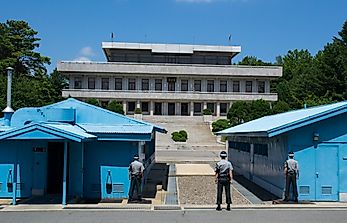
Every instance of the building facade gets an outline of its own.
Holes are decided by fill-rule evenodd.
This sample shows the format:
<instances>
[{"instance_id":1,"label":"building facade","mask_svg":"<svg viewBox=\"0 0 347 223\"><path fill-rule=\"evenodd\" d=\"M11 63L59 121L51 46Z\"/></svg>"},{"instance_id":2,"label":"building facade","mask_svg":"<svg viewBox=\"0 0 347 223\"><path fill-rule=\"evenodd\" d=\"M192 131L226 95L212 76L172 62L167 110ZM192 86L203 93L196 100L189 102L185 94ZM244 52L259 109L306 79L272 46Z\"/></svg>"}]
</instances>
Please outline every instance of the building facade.
<instances>
[{"instance_id":1,"label":"building facade","mask_svg":"<svg viewBox=\"0 0 347 223\"><path fill-rule=\"evenodd\" d=\"M320 201L347 201L347 128L346 124L347 116L347 102L341 102L333 104L298 110L265 117L242 124L222 131L217 134L228 136L228 141L229 159L232 161L235 171L257 184L278 197L282 197L285 185L284 164L289 152L294 152L295 158L299 162L300 172L300 176L297 181L299 197L299 200Z\"/></svg>"},{"instance_id":2,"label":"building facade","mask_svg":"<svg viewBox=\"0 0 347 223\"><path fill-rule=\"evenodd\" d=\"M4 118L0 119L0 198L12 198L15 205L18 199L60 195L62 205L68 204L69 200L77 197L84 199L114 199L127 198L130 184L128 177L128 167L135 154L139 155L146 168L145 178L154 162L156 132L166 132L162 128L137 120L70 98L66 100L48 106L32 108L22 108Z\"/></svg>"},{"instance_id":3,"label":"building facade","mask_svg":"<svg viewBox=\"0 0 347 223\"><path fill-rule=\"evenodd\" d=\"M262 99L269 102L277 100L277 94L270 92L270 81L282 77L282 68L274 66L261 67L232 65L232 58L242 51L240 46L218 46L198 45L164 44L125 43L115 42L103 42L102 46L108 62L86 62L66 61L58 62L57 69L69 79L69 88L63 90L63 97L72 97L84 100L91 98L96 98L105 106L111 100L115 100L121 103L126 114L133 114L136 108L140 108L145 115L178 115L185 116L202 115L203 109L209 108L215 116L224 116L233 102L240 100L253 100Z\"/></svg>"}]
</instances>

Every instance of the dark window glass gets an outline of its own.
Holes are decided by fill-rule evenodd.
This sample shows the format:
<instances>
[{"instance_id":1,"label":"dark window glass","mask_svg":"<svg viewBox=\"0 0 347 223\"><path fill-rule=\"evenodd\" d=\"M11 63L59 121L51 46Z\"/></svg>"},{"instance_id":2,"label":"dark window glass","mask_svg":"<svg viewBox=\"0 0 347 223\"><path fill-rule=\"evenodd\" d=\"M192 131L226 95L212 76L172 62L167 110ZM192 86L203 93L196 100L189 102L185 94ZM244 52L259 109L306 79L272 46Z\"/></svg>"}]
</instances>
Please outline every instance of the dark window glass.
<instances>
[{"instance_id":1,"label":"dark window glass","mask_svg":"<svg viewBox=\"0 0 347 223\"><path fill-rule=\"evenodd\" d=\"M168 91L175 91L175 82L168 82Z\"/></svg>"},{"instance_id":2,"label":"dark window glass","mask_svg":"<svg viewBox=\"0 0 347 223\"><path fill-rule=\"evenodd\" d=\"M266 144L254 144L254 154L264 156L266 156L267 158L268 154L268 145Z\"/></svg>"},{"instance_id":3,"label":"dark window glass","mask_svg":"<svg viewBox=\"0 0 347 223\"><path fill-rule=\"evenodd\" d=\"M95 78L93 77L89 77L88 80L88 89L95 89Z\"/></svg>"},{"instance_id":4,"label":"dark window glass","mask_svg":"<svg viewBox=\"0 0 347 223\"><path fill-rule=\"evenodd\" d=\"M209 109L212 113L213 115L215 112L215 103L207 103L207 109Z\"/></svg>"},{"instance_id":5,"label":"dark window glass","mask_svg":"<svg viewBox=\"0 0 347 223\"><path fill-rule=\"evenodd\" d=\"M188 91L188 80L181 80L181 91Z\"/></svg>"},{"instance_id":6,"label":"dark window glass","mask_svg":"<svg viewBox=\"0 0 347 223\"><path fill-rule=\"evenodd\" d=\"M207 80L207 92L214 92L214 80Z\"/></svg>"},{"instance_id":7,"label":"dark window glass","mask_svg":"<svg viewBox=\"0 0 347 223\"><path fill-rule=\"evenodd\" d=\"M135 102L128 102L128 112L134 112L135 108Z\"/></svg>"},{"instance_id":8,"label":"dark window glass","mask_svg":"<svg viewBox=\"0 0 347 223\"><path fill-rule=\"evenodd\" d=\"M80 77L75 77L74 80L74 89L81 89L82 87L82 78Z\"/></svg>"},{"instance_id":9,"label":"dark window glass","mask_svg":"<svg viewBox=\"0 0 347 223\"><path fill-rule=\"evenodd\" d=\"M241 142L237 142L229 141L229 147L230 149L234 149L239 151L248 152L249 154L250 150L250 144L248 143Z\"/></svg>"},{"instance_id":10,"label":"dark window glass","mask_svg":"<svg viewBox=\"0 0 347 223\"><path fill-rule=\"evenodd\" d=\"M226 115L227 113L227 103L220 103L220 111L221 115Z\"/></svg>"},{"instance_id":11,"label":"dark window glass","mask_svg":"<svg viewBox=\"0 0 347 223\"><path fill-rule=\"evenodd\" d=\"M194 114L198 115L201 114L201 103L194 103Z\"/></svg>"},{"instance_id":12,"label":"dark window glass","mask_svg":"<svg viewBox=\"0 0 347 223\"><path fill-rule=\"evenodd\" d=\"M227 92L227 81L225 80L221 80L220 83L220 92Z\"/></svg>"},{"instance_id":13,"label":"dark window glass","mask_svg":"<svg viewBox=\"0 0 347 223\"><path fill-rule=\"evenodd\" d=\"M155 90L158 91L162 91L162 79L155 79Z\"/></svg>"},{"instance_id":14,"label":"dark window glass","mask_svg":"<svg viewBox=\"0 0 347 223\"><path fill-rule=\"evenodd\" d=\"M252 81L246 81L246 92L251 93L252 91Z\"/></svg>"},{"instance_id":15,"label":"dark window glass","mask_svg":"<svg viewBox=\"0 0 347 223\"><path fill-rule=\"evenodd\" d=\"M142 112L149 112L149 103L147 102L142 102L141 106L142 110Z\"/></svg>"},{"instance_id":16,"label":"dark window glass","mask_svg":"<svg viewBox=\"0 0 347 223\"><path fill-rule=\"evenodd\" d=\"M258 81L258 93L265 93L265 81Z\"/></svg>"},{"instance_id":17,"label":"dark window glass","mask_svg":"<svg viewBox=\"0 0 347 223\"><path fill-rule=\"evenodd\" d=\"M101 89L104 90L109 90L109 78L102 78L101 82L102 80L102 84Z\"/></svg>"},{"instance_id":18,"label":"dark window glass","mask_svg":"<svg viewBox=\"0 0 347 223\"><path fill-rule=\"evenodd\" d=\"M122 90L122 78L116 78L115 81L115 90Z\"/></svg>"},{"instance_id":19,"label":"dark window glass","mask_svg":"<svg viewBox=\"0 0 347 223\"><path fill-rule=\"evenodd\" d=\"M149 90L149 79L142 79L142 90Z\"/></svg>"},{"instance_id":20,"label":"dark window glass","mask_svg":"<svg viewBox=\"0 0 347 223\"><path fill-rule=\"evenodd\" d=\"M238 81L233 81L233 92L240 92L240 82Z\"/></svg>"},{"instance_id":21,"label":"dark window glass","mask_svg":"<svg viewBox=\"0 0 347 223\"><path fill-rule=\"evenodd\" d=\"M136 80L132 78L128 80L128 90L136 90Z\"/></svg>"},{"instance_id":22,"label":"dark window glass","mask_svg":"<svg viewBox=\"0 0 347 223\"><path fill-rule=\"evenodd\" d=\"M199 91L200 93L201 89L201 80L194 80L194 91Z\"/></svg>"}]
</instances>

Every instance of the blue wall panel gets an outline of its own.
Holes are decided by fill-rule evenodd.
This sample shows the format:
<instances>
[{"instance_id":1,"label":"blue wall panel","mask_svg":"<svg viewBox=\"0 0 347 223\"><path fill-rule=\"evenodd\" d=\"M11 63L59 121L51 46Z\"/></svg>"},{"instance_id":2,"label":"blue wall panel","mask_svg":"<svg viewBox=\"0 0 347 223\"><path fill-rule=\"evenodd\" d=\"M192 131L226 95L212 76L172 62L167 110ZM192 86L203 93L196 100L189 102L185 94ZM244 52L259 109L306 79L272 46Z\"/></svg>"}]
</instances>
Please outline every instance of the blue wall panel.
<instances>
[{"instance_id":1,"label":"blue wall panel","mask_svg":"<svg viewBox=\"0 0 347 223\"><path fill-rule=\"evenodd\" d=\"M85 171L85 182L84 186L85 196L91 198L100 198L101 196L102 189L106 185L101 185L106 182L101 182L100 168L104 166L108 166L116 168L122 167L127 168L132 160L134 154L138 153L138 143L134 142L93 142L85 144L85 164L86 162ZM126 172L126 179L128 176Z\"/></svg>"},{"instance_id":2,"label":"blue wall panel","mask_svg":"<svg viewBox=\"0 0 347 223\"><path fill-rule=\"evenodd\" d=\"M128 167L106 166L101 166L100 168L101 182L101 198L104 199L111 199L126 198L128 197L129 185L130 187L128 176ZM112 186L109 188L107 188L106 184L110 184Z\"/></svg>"}]
</instances>

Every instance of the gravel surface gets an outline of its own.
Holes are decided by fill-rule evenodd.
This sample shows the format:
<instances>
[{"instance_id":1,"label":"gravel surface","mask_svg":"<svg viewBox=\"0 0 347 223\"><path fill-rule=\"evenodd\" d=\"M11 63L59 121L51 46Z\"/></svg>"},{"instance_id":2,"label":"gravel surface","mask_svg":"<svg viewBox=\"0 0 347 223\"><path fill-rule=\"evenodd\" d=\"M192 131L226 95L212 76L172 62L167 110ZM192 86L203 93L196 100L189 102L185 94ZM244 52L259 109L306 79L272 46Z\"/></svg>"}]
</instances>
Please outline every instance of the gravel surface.
<instances>
[{"instance_id":1,"label":"gravel surface","mask_svg":"<svg viewBox=\"0 0 347 223\"><path fill-rule=\"evenodd\" d=\"M215 205L216 201L216 195L217 187L214 181L214 176L177 176L179 191L179 199L181 204L202 205ZM233 186L232 189L232 198L233 204L240 204L244 205L251 203L243 197ZM225 203L225 193L223 190L223 203Z\"/></svg>"}]
</instances>

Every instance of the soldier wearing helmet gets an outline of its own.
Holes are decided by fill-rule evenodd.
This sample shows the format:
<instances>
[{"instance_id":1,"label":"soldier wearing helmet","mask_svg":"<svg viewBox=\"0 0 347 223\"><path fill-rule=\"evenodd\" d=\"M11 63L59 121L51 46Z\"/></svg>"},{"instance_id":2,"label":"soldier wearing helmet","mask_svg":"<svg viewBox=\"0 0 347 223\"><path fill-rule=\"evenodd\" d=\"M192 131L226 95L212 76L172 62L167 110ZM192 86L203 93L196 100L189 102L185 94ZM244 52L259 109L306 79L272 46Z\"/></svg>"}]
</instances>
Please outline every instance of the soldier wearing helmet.
<instances>
[{"instance_id":1,"label":"soldier wearing helmet","mask_svg":"<svg viewBox=\"0 0 347 223\"><path fill-rule=\"evenodd\" d=\"M220 154L221 160L216 164L215 173L215 181L217 185L217 206L216 211L221 211L222 198L223 188L225 188L226 198L227 207L226 210L230 211L230 206L232 202L231 199L230 185L232 182L232 177L233 179L232 172L233 168L231 163L226 159L228 154L224 151L223 150Z\"/></svg>"},{"instance_id":2,"label":"soldier wearing helmet","mask_svg":"<svg viewBox=\"0 0 347 223\"><path fill-rule=\"evenodd\" d=\"M297 182L296 181L299 177L299 166L298 161L294 160L294 155L293 151L288 153L289 159L285 161L284 167L284 171L286 178L285 196L284 201L289 201L289 196L290 186L292 186L293 195L294 199L295 202L299 202L298 201Z\"/></svg>"}]
</instances>

